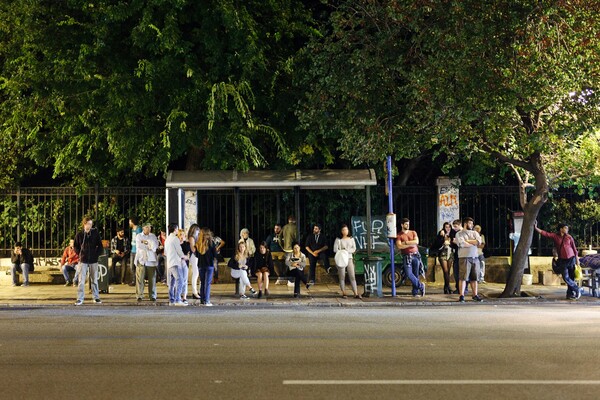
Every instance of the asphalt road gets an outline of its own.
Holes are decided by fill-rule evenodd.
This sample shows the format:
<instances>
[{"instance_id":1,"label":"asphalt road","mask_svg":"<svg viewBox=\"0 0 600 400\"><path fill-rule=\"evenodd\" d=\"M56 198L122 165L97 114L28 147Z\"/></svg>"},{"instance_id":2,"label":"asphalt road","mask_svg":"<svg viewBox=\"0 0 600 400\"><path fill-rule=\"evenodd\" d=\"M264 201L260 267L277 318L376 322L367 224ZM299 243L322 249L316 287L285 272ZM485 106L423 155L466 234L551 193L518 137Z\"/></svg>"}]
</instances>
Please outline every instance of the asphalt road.
<instances>
[{"instance_id":1,"label":"asphalt road","mask_svg":"<svg viewBox=\"0 0 600 400\"><path fill-rule=\"evenodd\" d=\"M159 307L11 308L0 309L0 335L1 399L311 399L389 399L600 399L600 308L570 304L534 306L495 306L482 304L466 307L423 307L354 309L297 307L265 308L250 307L180 308Z\"/></svg>"}]
</instances>

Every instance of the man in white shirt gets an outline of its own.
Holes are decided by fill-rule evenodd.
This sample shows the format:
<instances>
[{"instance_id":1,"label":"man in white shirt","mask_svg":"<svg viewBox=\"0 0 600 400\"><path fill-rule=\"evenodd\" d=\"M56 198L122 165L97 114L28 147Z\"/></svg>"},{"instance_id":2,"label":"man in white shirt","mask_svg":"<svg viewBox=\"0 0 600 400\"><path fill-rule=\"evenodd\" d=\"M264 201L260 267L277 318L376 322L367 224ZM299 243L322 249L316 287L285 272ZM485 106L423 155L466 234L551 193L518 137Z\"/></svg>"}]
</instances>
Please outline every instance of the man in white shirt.
<instances>
[{"instance_id":1,"label":"man in white shirt","mask_svg":"<svg viewBox=\"0 0 600 400\"><path fill-rule=\"evenodd\" d=\"M182 278L181 274L183 270L182 266L182 262L188 258L183 252L181 246L181 241L177 235L178 231L178 225L174 223L169 223L168 230L169 235L165 241L164 248L164 254L166 258L166 262L167 268L166 272L168 279L167 279L169 290L169 306L186 306L187 304L182 302L180 290L180 281Z\"/></svg>"},{"instance_id":2,"label":"man in white shirt","mask_svg":"<svg viewBox=\"0 0 600 400\"><path fill-rule=\"evenodd\" d=\"M135 257L136 273L136 293L137 301L141 302L143 297L145 276L148 276L148 290L150 300L154 302L157 298L156 283L156 271L158 264L158 260L156 252L158 245L158 241L155 235L151 231L151 225L147 223L143 225L142 233L136 235L136 253Z\"/></svg>"},{"instance_id":3,"label":"man in white shirt","mask_svg":"<svg viewBox=\"0 0 600 400\"><path fill-rule=\"evenodd\" d=\"M461 303L465 302L464 295L467 281L470 281L471 287L473 294L472 301L480 302L483 300L478 295L478 282L479 269L478 246L482 244L481 236L473 229L474 225L474 220L469 217L463 219L463 229L457 233L454 239L454 243L458 248L459 272L459 300Z\"/></svg>"}]
</instances>

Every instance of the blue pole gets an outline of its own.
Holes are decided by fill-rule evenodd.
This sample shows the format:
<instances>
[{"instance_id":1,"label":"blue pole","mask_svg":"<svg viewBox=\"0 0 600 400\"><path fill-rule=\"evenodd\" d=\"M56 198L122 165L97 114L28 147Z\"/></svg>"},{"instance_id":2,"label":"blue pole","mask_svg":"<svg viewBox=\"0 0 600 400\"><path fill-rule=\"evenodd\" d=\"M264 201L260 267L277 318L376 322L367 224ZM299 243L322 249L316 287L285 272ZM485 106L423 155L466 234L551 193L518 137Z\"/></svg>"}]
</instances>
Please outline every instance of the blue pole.
<instances>
[{"instance_id":1,"label":"blue pole","mask_svg":"<svg viewBox=\"0 0 600 400\"><path fill-rule=\"evenodd\" d=\"M392 182L392 169L391 156L387 156L387 169L388 177L387 175L388 187L388 197L389 213L393 213L393 205ZM395 247L395 243L393 238L389 238L390 252L391 269L392 283L392 297L396 297L395 278L395 256L394 251Z\"/></svg>"}]
</instances>

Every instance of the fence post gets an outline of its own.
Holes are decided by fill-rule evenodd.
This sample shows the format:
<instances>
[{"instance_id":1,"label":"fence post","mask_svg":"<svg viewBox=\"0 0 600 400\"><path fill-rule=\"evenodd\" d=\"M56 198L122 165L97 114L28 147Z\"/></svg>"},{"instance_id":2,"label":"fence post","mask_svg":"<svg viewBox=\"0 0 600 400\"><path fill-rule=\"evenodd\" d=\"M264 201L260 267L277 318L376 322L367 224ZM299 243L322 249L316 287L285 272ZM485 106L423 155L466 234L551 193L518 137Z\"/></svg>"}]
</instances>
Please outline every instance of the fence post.
<instances>
[{"instance_id":1,"label":"fence post","mask_svg":"<svg viewBox=\"0 0 600 400\"><path fill-rule=\"evenodd\" d=\"M20 186L18 186L17 189L17 236L17 240L15 241L20 241L21 229L21 193Z\"/></svg>"}]
</instances>

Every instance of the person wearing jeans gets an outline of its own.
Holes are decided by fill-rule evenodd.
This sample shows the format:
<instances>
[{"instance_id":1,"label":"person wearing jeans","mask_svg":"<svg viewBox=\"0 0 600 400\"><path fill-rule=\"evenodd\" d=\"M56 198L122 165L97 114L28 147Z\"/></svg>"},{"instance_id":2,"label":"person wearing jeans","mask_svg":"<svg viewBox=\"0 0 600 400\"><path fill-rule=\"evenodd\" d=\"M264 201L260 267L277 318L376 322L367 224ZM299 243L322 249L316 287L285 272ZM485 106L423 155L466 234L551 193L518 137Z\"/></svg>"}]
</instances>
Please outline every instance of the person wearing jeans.
<instances>
[{"instance_id":1,"label":"person wearing jeans","mask_svg":"<svg viewBox=\"0 0 600 400\"><path fill-rule=\"evenodd\" d=\"M85 284L87 275L89 270L90 276L90 281L94 303L101 304L98 287L98 259L103 249L101 240L97 229L92 229L93 223L92 219L88 217L84 217L82 222L83 230L77 233L74 242L75 251L79 254L79 262L74 280L78 280L76 306L82 305L85 297Z\"/></svg>"},{"instance_id":2,"label":"person wearing jeans","mask_svg":"<svg viewBox=\"0 0 600 400\"><path fill-rule=\"evenodd\" d=\"M420 255L418 249L419 239L416 231L410 230L410 222L408 218L403 218L401 221L402 230L398 236L396 242L396 246L401 252L403 259L403 266L405 275L412 282L412 295L415 297L419 295L424 296L425 294L425 285L419 281L419 271L421 263Z\"/></svg>"},{"instance_id":3,"label":"person wearing jeans","mask_svg":"<svg viewBox=\"0 0 600 400\"><path fill-rule=\"evenodd\" d=\"M25 247L23 247L21 242L16 242L13 250L11 254L11 272L13 281L12 286L18 286L19 279L18 274L19 272L23 274L23 286L29 286L29 272L32 272L34 268L33 263L33 257L31 251Z\"/></svg>"},{"instance_id":4,"label":"person wearing jeans","mask_svg":"<svg viewBox=\"0 0 600 400\"><path fill-rule=\"evenodd\" d=\"M70 278L70 272L76 272L76 267L79 261L79 257L77 253L74 248L74 241L72 238L69 243L69 246L64 249L63 254L61 258L60 264L61 270L65 279L65 286L70 286L78 283L75 279L73 282Z\"/></svg>"},{"instance_id":5,"label":"person wearing jeans","mask_svg":"<svg viewBox=\"0 0 600 400\"><path fill-rule=\"evenodd\" d=\"M215 245L214 247L211 231L207 228L202 228L200 231L198 241L196 245L198 256L199 273L201 286L200 289L200 296L201 304L208 306L212 306L210 299L210 293L212 280L214 273L214 261L217 256L217 251Z\"/></svg>"},{"instance_id":6,"label":"person wearing jeans","mask_svg":"<svg viewBox=\"0 0 600 400\"><path fill-rule=\"evenodd\" d=\"M181 283L183 270L182 266L187 258L181 247L182 242L178 236L178 225L172 222L168 227L168 232L169 234L164 244L164 254L166 258L166 267L167 281L169 289L169 305L176 306L185 306L181 299Z\"/></svg>"},{"instance_id":7,"label":"person wearing jeans","mask_svg":"<svg viewBox=\"0 0 600 400\"><path fill-rule=\"evenodd\" d=\"M563 279L567 285L567 289L566 298L570 300L575 300L580 298L581 294L581 290L577 284L573 279L574 278L575 266L580 264L578 255L578 251L573 238L569 233L569 226L565 224L558 224L559 233L558 234L545 231L537 227L537 221L534 221L534 227L537 232L543 236L552 240L554 244L556 255L556 262L561 271Z\"/></svg>"}]
</instances>

